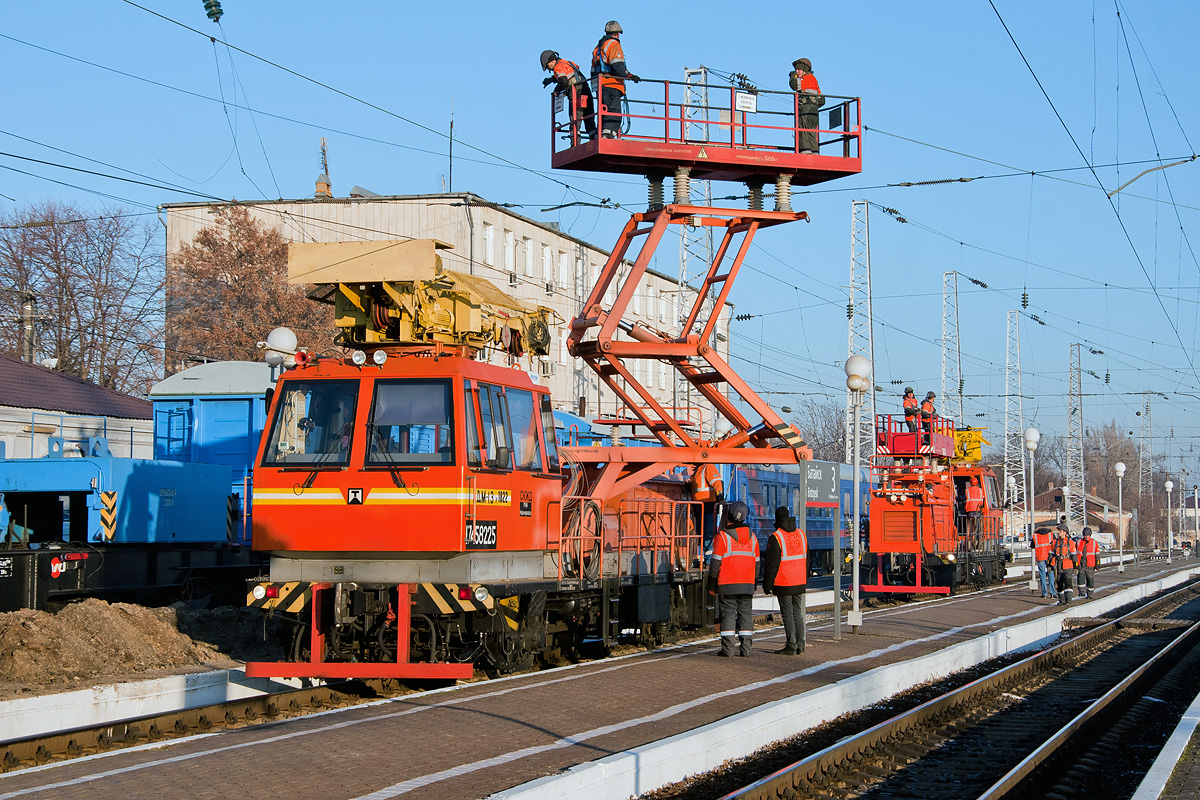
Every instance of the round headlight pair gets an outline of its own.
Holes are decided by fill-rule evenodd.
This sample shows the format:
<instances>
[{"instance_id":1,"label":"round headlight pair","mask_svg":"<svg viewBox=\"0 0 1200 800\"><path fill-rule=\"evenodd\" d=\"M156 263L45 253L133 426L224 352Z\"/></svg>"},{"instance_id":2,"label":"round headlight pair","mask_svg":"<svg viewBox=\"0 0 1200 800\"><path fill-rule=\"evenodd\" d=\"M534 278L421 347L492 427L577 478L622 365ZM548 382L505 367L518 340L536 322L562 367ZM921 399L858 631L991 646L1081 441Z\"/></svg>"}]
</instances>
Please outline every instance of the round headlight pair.
<instances>
[{"instance_id":1,"label":"round headlight pair","mask_svg":"<svg viewBox=\"0 0 1200 800\"><path fill-rule=\"evenodd\" d=\"M359 350L355 350L351 355L351 362L357 366L363 366L367 360L366 352ZM372 356L372 360L374 364L381 366L385 363L388 357L386 352L382 350L375 350Z\"/></svg>"}]
</instances>

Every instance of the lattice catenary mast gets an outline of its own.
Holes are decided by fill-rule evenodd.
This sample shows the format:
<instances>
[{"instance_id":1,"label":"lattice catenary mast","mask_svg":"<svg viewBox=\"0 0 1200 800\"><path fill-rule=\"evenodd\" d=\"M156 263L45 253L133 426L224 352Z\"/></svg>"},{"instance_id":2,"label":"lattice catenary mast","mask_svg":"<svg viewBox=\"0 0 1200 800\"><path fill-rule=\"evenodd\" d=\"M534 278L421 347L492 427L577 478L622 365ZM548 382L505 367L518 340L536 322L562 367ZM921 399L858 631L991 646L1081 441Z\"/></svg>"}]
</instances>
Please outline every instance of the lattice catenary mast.
<instances>
[{"instance_id":1,"label":"lattice catenary mast","mask_svg":"<svg viewBox=\"0 0 1200 800\"><path fill-rule=\"evenodd\" d=\"M942 416L951 417L959 427L965 425L962 396L963 384L961 373L961 354L959 334L957 274L954 270L943 273L942 363L940 408Z\"/></svg>"},{"instance_id":2,"label":"lattice catenary mast","mask_svg":"<svg viewBox=\"0 0 1200 800\"><path fill-rule=\"evenodd\" d=\"M1023 437L1024 425L1022 396L1019 327L1019 311L1008 311L1007 336L1005 411L1004 465L1005 492L1009 492L1010 476L1016 479L1015 489L1007 499L1010 505L1019 501L1023 502L1026 490L1026 480L1024 462L1025 447Z\"/></svg>"},{"instance_id":3,"label":"lattice catenary mast","mask_svg":"<svg viewBox=\"0 0 1200 800\"><path fill-rule=\"evenodd\" d=\"M849 324L848 356L861 355L866 356L874 371L873 338L873 319L870 258L868 200L852 201L851 268L847 312ZM866 407L860 415L858 440L861 444L861 463L869 464L875 452L875 374L872 374L872 389L866 393ZM852 394L848 388L847 395L845 424L846 436L846 463L853 463L854 419L852 404Z\"/></svg>"},{"instance_id":4,"label":"lattice catenary mast","mask_svg":"<svg viewBox=\"0 0 1200 800\"><path fill-rule=\"evenodd\" d=\"M1139 515L1149 515L1153 504L1152 427L1151 414L1151 395L1150 391L1145 391L1144 407L1141 417L1141 422L1139 448ZM1139 522L1150 518L1150 516L1144 516Z\"/></svg>"},{"instance_id":5,"label":"lattice catenary mast","mask_svg":"<svg viewBox=\"0 0 1200 800\"><path fill-rule=\"evenodd\" d=\"M1076 343L1070 345L1070 384L1068 400L1068 426L1066 480L1070 490L1066 499L1068 520L1081 528L1086 524L1085 504L1084 447L1084 435L1081 379L1080 344Z\"/></svg>"}]
</instances>

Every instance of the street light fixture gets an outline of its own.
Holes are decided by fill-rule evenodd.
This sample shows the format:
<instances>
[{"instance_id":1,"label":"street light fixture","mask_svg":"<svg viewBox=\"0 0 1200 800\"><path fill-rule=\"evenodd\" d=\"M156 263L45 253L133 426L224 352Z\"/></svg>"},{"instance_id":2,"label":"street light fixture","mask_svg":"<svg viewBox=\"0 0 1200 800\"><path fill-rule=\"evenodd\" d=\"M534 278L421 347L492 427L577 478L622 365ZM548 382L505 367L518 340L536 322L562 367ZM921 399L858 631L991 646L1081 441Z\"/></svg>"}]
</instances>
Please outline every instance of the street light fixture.
<instances>
[{"instance_id":1,"label":"street light fixture","mask_svg":"<svg viewBox=\"0 0 1200 800\"><path fill-rule=\"evenodd\" d=\"M1171 554L1172 546L1172 523L1171 516L1172 512L1171 503L1171 496L1174 484L1171 480L1167 480L1164 485L1167 495L1168 502L1167 517L1167 542L1168 564L1172 564L1172 558Z\"/></svg>"},{"instance_id":2,"label":"street light fixture","mask_svg":"<svg viewBox=\"0 0 1200 800\"><path fill-rule=\"evenodd\" d=\"M847 621L853 632L857 633L862 623L862 614L859 607L860 593L860 530L861 499L860 492L860 413L862 402L862 394L870 389L871 362L865 357L857 354L849 357L845 364L846 382L847 388L851 391L854 417L853 422L853 492L852 581L852 609L847 616ZM836 574L840 574L840 563L838 569Z\"/></svg>"},{"instance_id":3,"label":"street light fixture","mask_svg":"<svg viewBox=\"0 0 1200 800\"><path fill-rule=\"evenodd\" d=\"M1124 531L1123 520L1123 476L1127 466L1122 462L1117 462L1114 466L1114 471L1118 478L1119 494L1118 528L1119 558L1118 572L1122 574L1125 570L1125 564L1123 554Z\"/></svg>"},{"instance_id":4,"label":"street light fixture","mask_svg":"<svg viewBox=\"0 0 1200 800\"><path fill-rule=\"evenodd\" d=\"M1030 427L1023 433L1023 439L1030 456L1030 467L1029 480L1026 484L1026 502L1027 524L1028 532L1032 533L1034 527L1032 499L1034 492L1035 459L1034 455L1040 439L1040 433L1035 427ZM1030 548L1031 568L1029 586L1031 591L1037 591L1038 585L1035 548Z\"/></svg>"}]
</instances>

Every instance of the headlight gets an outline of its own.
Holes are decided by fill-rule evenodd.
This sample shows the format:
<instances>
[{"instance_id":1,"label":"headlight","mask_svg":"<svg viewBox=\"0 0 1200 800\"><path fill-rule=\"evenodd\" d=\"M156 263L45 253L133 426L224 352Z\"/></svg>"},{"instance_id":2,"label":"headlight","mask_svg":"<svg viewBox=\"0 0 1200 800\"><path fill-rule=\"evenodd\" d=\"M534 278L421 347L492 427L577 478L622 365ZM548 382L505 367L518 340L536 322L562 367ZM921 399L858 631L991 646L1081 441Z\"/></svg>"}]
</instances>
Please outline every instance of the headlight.
<instances>
[{"instance_id":1,"label":"headlight","mask_svg":"<svg viewBox=\"0 0 1200 800\"><path fill-rule=\"evenodd\" d=\"M266 587L260 583L252 589L252 596L257 600L263 600L266 596Z\"/></svg>"},{"instance_id":2,"label":"headlight","mask_svg":"<svg viewBox=\"0 0 1200 800\"><path fill-rule=\"evenodd\" d=\"M363 366L366 362L366 353L360 350L355 350L351 356L351 362L357 366Z\"/></svg>"},{"instance_id":3,"label":"headlight","mask_svg":"<svg viewBox=\"0 0 1200 800\"><path fill-rule=\"evenodd\" d=\"M383 350L375 350L372 356L372 360L376 365L381 366L385 363L388 357L387 353Z\"/></svg>"},{"instance_id":4,"label":"headlight","mask_svg":"<svg viewBox=\"0 0 1200 800\"><path fill-rule=\"evenodd\" d=\"M956 555L954 554L949 554L946 556L946 560L951 563L955 562L956 560Z\"/></svg>"},{"instance_id":5,"label":"headlight","mask_svg":"<svg viewBox=\"0 0 1200 800\"><path fill-rule=\"evenodd\" d=\"M475 600L480 603L483 603L487 601L489 597L489 592L484 586L478 586L474 591Z\"/></svg>"}]
</instances>

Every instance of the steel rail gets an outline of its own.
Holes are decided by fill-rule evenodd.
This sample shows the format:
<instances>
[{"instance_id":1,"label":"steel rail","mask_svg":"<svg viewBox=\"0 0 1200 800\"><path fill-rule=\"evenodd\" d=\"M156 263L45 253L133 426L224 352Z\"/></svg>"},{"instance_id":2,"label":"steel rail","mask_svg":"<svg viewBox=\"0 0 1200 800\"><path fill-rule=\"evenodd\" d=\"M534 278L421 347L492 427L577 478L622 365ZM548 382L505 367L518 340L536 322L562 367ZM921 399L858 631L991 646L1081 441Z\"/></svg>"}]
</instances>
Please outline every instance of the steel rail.
<instances>
[{"instance_id":1,"label":"steel rail","mask_svg":"<svg viewBox=\"0 0 1200 800\"><path fill-rule=\"evenodd\" d=\"M1122 627L1144 627L1146 614L1179 604L1180 598L1198 593L1198 583L1193 581L1170 593L1140 606L1127 614L1091 629L1069 640L1049 648L876 725L857 735L847 738L724 796L720 800L734 800L742 798L783 796L778 792L789 791L809 783L817 782L849 760L867 754L921 725L969 704L972 700L1039 672L1049 669L1072 654L1090 647L1116 635ZM1128 678L1099 700L1106 706L1118 696L1117 688L1128 688ZM1158 662L1167 648L1130 675L1130 679L1142 676L1151 662ZM1187 637L1200 629L1198 623L1188 628ZM1060 734L1067 729L1084 722L1077 717ZM1020 776L1025 777L1032 768Z\"/></svg>"}]
</instances>

